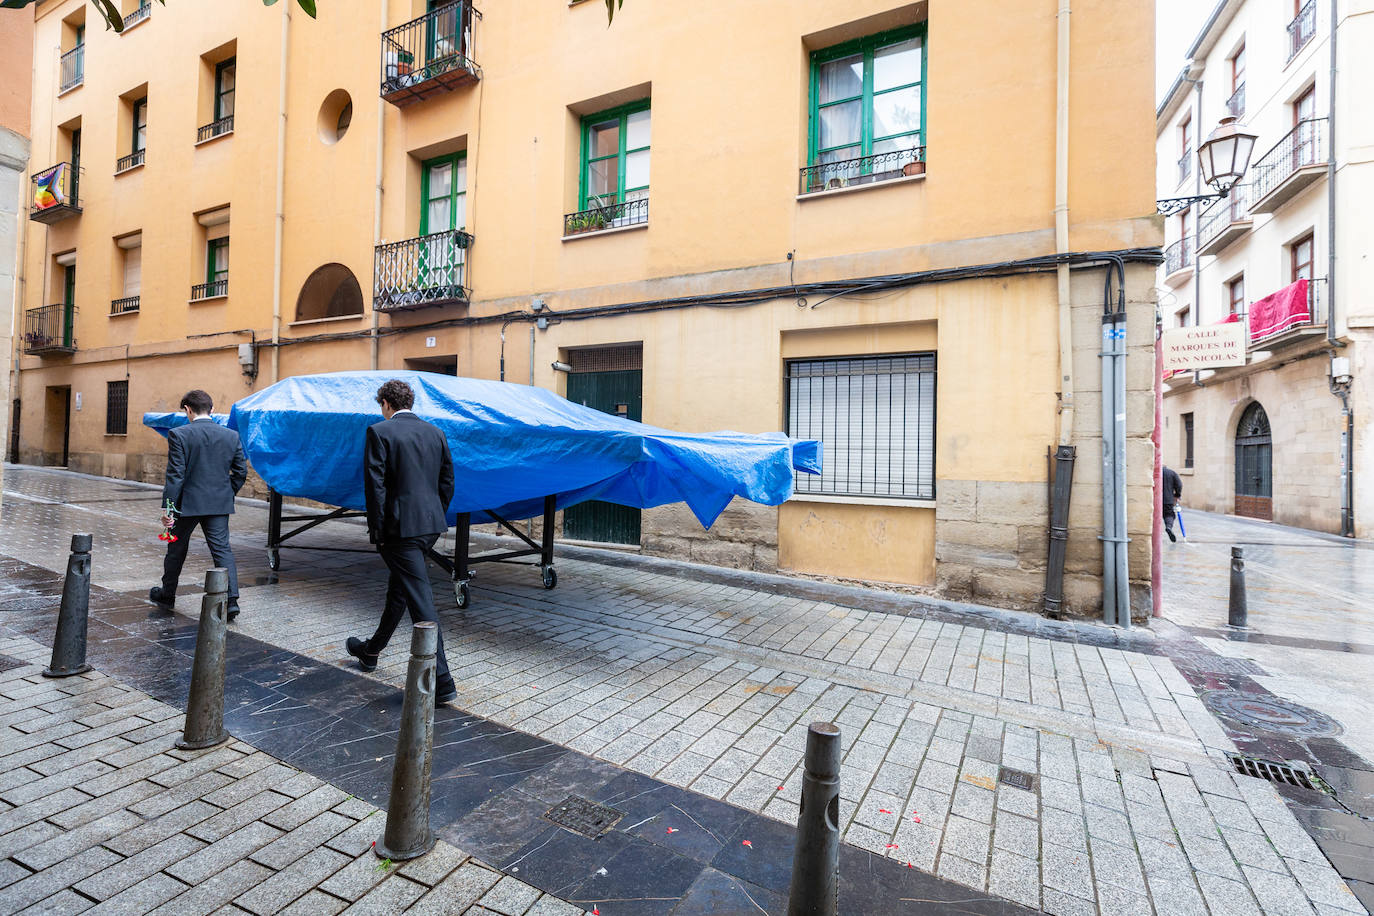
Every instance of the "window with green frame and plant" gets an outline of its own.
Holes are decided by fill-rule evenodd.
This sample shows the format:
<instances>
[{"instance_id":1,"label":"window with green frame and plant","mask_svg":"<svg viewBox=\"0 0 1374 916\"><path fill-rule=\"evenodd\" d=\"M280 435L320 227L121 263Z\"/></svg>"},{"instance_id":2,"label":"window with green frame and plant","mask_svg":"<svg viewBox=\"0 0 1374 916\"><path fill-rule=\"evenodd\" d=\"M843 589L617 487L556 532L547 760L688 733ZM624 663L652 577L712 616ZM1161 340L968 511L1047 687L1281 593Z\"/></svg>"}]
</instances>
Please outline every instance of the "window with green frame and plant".
<instances>
[{"instance_id":1,"label":"window with green frame and plant","mask_svg":"<svg viewBox=\"0 0 1374 916\"><path fill-rule=\"evenodd\" d=\"M649 189L651 124L650 101L646 99L582 118L578 211L565 218L565 235L647 223Z\"/></svg>"},{"instance_id":2,"label":"window with green frame and plant","mask_svg":"<svg viewBox=\"0 0 1374 916\"><path fill-rule=\"evenodd\" d=\"M421 288L462 287L466 242L466 192L467 156L463 150L425 161L422 165L420 234L424 239L417 263L417 285Z\"/></svg>"},{"instance_id":3,"label":"window with green frame and plant","mask_svg":"<svg viewBox=\"0 0 1374 916\"><path fill-rule=\"evenodd\" d=\"M229 236L207 240L206 245L206 281L204 299L227 295L229 260Z\"/></svg>"},{"instance_id":4,"label":"window with green frame and plant","mask_svg":"<svg viewBox=\"0 0 1374 916\"><path fill-rule=\"evenodd\" d=\"M877 34L814 52L811 57L808 164L802 171L802 193L925 173L926 27L924 23Z\"/></svg>"}]
</instances>

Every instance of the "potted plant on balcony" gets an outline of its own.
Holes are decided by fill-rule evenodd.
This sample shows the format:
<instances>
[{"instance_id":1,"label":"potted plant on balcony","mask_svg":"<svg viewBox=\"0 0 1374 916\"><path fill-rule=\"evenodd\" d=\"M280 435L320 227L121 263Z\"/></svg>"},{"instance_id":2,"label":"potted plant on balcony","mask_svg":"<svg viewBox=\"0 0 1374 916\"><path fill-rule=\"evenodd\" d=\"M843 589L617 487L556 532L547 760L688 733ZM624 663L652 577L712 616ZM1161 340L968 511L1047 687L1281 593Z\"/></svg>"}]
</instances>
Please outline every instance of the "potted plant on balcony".
<instances>
[{"instance_id":1,"label":"potted plant on balcony","mask_svg":"<svg viewBox=\"0 0 1374 916\"><path fill-rule=\"evenodd\" d=\"M921 154L919 150L912 152L912 158L902 165L902 172L905 177L911 177L924 174L926 170L925 162L920 158Z\"/></svg>"}]
</instances>

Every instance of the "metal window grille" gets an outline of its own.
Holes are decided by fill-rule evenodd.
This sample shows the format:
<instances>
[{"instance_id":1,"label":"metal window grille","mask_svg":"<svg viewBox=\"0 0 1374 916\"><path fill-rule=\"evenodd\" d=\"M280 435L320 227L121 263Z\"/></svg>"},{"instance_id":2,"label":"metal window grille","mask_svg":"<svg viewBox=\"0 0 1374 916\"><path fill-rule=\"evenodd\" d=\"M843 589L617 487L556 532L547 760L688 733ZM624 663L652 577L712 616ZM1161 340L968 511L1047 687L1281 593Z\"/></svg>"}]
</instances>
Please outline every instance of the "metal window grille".
<instances>
[{"instance_id":1,"label":"metal window grille","mask_svg":"<svg viewBox=\"0 0 1374 916\"><path fill-rule=\"evenodd\" d=\"M934 454L936 359L933 353L882 356L788 361L786 368L787 423L790 437L821 440L823 473L819 476L798 475L797 492L829 495L934 499Z\"/></svg>"},{"instance_id":2,"label":"metal window grille","mask_svg":"<svg viewBox=\"0 0 1374 916\"><path fill-rule=\"evenodd\" d=\"M128 380L123 380L107 382L106 435L127 435L128 411Z\"/></svg>"},{"instance_id":3,"label":"metal window grille","mask_svg":"<svg viewBox=\"0 0 1374 916\"><path fill-rule=\"evenodd\" d=\"M642 345L574 349L568 351L567 359L574 373L636 370L641 370L643 365L643 356Z\"/></svg>"}]
</instances>

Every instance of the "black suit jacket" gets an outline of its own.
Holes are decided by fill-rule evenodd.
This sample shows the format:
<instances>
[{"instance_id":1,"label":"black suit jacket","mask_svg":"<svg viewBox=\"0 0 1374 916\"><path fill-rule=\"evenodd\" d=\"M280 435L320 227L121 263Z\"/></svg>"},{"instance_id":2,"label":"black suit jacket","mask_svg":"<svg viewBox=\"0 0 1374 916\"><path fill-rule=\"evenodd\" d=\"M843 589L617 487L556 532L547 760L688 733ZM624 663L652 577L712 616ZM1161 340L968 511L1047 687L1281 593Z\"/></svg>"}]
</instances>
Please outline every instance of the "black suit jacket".
<instances>
[{"instance_id":1,"label":"black suit jacket","mask_svg":"<svg viewBox=\"0 0 1374 916\"><path fill-rule=\"evenodd\" d=\"M246 480L247 464L237 433L208 418L201 418L168 432L168 457L163 494L163 506L169 500L182 516L226 515L234 513L234 498Z\"/></svg>"},{"instance_id":2,"label":"black suit jacket","mask_svg":"<svg viewBox=\"0 0 1374 916\"><path fill-rule=\"evenodd\" d=\"M1182 494L1181 477L1171 468L1163 467L1162 474L1163 506L1174 506Z\"/></svg>"},{"instance_id":3,"label":"black suit jacket","mask_svg":"<svg viewBox=\"0 0 1374 916\"><path fill-rule=\"evenodd\" d=\"M374 543L444 533L448 528L446 513L454 492L454 472L448 441L439 429L410 412L402 412L367 428L365 451L365 489L367 522L370 540Z\"/></svg>"}]
</instances>

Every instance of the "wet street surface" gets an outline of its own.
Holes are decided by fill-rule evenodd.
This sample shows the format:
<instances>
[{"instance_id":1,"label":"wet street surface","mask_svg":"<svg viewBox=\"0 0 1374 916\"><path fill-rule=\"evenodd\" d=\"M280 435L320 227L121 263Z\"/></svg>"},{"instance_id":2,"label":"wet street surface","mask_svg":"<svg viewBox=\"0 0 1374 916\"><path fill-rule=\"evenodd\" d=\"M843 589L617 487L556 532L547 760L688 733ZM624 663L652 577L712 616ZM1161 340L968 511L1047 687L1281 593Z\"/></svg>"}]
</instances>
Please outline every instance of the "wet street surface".
<instances>
[{"instance_id":1,"label":"wet street surface","mask_svg":"<svg viewBox=\"0 0 1374 916\"><path fill-rule=\"evenodd\" d=\"M1206 566L1214 550L1229 557L1224 521L1168 559L1169 620L1129 632L885 593L574 548L558 548L559 587L546 591L533 568L480 566L469 609L457 610L451 584L433 570L447 650L460 693L455 709L437 713L433 818L439 835L493 868L584 909L608 913L782 912L785 902L807 722L828 719L843 729L841 912L1359 913L1374 904L1374 771L1352 733L1354 696L1323 702L1287 689L1301 672L1272 662L1281 653L1322 653L1327 668L1368 669L1369 615L1358 608L1335 620L1298 601L1309 625L1294 628L1257 603L1258 575L1250 585L1254 642L1236 643L1224 633L1226 576ZM342 648L345 637L372 632L385 576L359 525L331 521L304 536L301 543L362 553L283 551L279 572L268 570L262 546L266 511L245 500L231 524L243 587L243 614L230 633L227 725L235 737L373 805L385 805L408 643L404 626L371 675L360 674ZM173 706L184 703L201 578L210 558L200 538L194 540L175 615L139 599L160 572L156 491L131 483L10 466L0 516L0 631L49 645L70 533L95 533L90 662L101 672ZM609 805L622 815L611 832L594 841L550 824L544 814L571 795ZM1306 763L1318 778L1306 789L1241 774L1233 755ZM1325 590L1354 597L1367 570L1357 561L1347 575L1320 575ZM1256 558L1256 567L1288 562L1277 554ZM1275 592L1297 588L1275 577Z\"/></svg>"}]
</instances>

